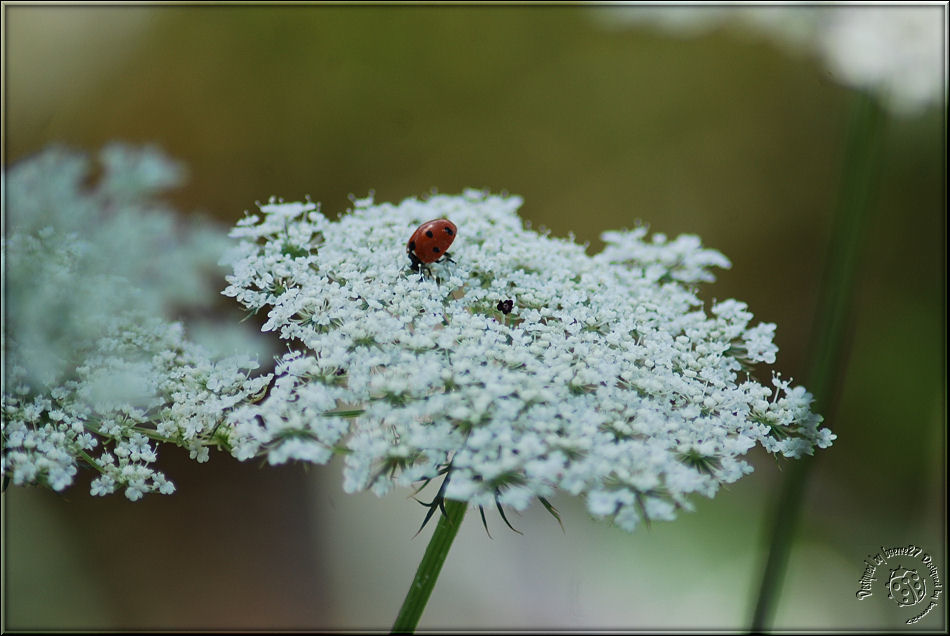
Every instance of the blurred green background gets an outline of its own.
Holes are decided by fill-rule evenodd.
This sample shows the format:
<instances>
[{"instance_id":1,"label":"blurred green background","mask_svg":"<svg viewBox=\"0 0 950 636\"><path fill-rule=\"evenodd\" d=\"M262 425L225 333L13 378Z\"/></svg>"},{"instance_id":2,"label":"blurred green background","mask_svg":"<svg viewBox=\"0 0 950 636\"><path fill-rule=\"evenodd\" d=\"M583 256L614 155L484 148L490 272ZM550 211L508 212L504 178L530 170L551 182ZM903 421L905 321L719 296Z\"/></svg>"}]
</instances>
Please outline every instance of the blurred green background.
<instances>
[{"instance_id":1,"label":"blurred green background","mask_svg":"<svg viewBox=\"0 0 950 636\"><path fill-rule=\"evenodd\" d=\"M272 194L294 201L309 195L331 214L347 209L350 194L395 202L411 196L481 187L524 196L523 218L600 249L599 233L642 221L666 234L695 233L734 262L702 295L708 301L733 297L747 302L759 321L777 322L778 370L801 380L841 172L845 128L853 96L815 59L752 35L719 28L687 39L642 25L604 28L611 18L589 8L284 6L204 7L78 7L4 6L4 167L54 142L92 151L113 140L156 144L189 167L190 183L171 196L180 210L206 212L228 225ZM383 498L342 493L339 467L241 465L220 453L201 466L165 448L161 461L179 492L138 502L88 496L88 477L63 494L12 487L3 494L4 622L7 629L387 629L394 619L431 530L412 538L425 511L400 491ZM855 600L865 556L883 546L917 543L934 553L946 577L946 336L945 111L936 109L888 121L881 179L857 284L846 366L827 422L840 436L833 448L819 453L775 626L782 628L899 628L898 613ZM759 579L766 517L786 465L756 453L756 472L676 520L629 534L590 519L580 501L557 497L567 533L538 507L510 519L526 536L515 535L489 515L494 540L487 538L475 513L466 518L420 628L745 628ZM918 626L945 630L946 604Z\"/></svg>"}]
</instances>

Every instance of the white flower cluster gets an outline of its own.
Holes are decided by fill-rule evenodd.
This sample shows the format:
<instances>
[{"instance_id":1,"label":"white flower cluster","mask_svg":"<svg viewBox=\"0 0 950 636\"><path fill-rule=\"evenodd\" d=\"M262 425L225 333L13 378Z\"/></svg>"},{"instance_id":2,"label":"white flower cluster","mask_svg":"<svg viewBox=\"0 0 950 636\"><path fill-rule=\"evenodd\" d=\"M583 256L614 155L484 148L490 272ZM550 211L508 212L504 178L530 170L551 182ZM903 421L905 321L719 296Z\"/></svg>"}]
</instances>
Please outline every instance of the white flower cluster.
<instances>
[{"instance_id":1,"label":"white flower cluster","mask_svg":"<svg viewBox=\"0 0 950 636\"><path fill-rule=\"evenodd\" d=\"M228 409L260 391L269 378L249 379L248 372L257 365L244 358L221 360L185 339L182 326L166 318L174 309L195 308L216 296L206 271L214 267L227 240L225 234L193 223L182 237L177 232L175 215L148 196L180 181L182 170L155 151L111 145L100 155L103 171L95 186L85 183L93 167L85 156L61 149L48 150L13 167L5 177L7 236L3 241L5 310L3 328L3 476L18 485L41 484L59 491L72 484L81 464L99 472L91 486L92 494L106 494L121 488L132 501L149 492L170 493L175 486L153 467L158 443L171 443L189 448L193 457L203 462ZM218 329L232 334L224 339L252 344L247 335L234 336L235 329Z\"/></svg>"},{"instance_id":2,"label":"white flower cluster","mask_svg":"<svg viewBox=\"0 0 950 636\"><path fill-rule=\"evenodd\" d=\"M756 444L793 458L831 444L833 437L810 410L810 395L775 376L769 389L747 375L750 365L775 362L774 324L757 324L742 303L726 300L705 311L692 286L712 279L710 268L730 265L720 253L702 248L696 236L646 238L646 229L605 233L606 250L591 259L581 246L524 229L516 213L521 200L472 192L391 206L360 200L352 212L332 222L309 203L270 203L238 225L226 292L252 311L267 310L266 331L276 332L289 346L272 374L252 374L257 365L246 356L221 359L185 338L183 327L168 318L174 309L195 305L208 295L201 271L219 256L221 238L209 229L193 228L187 240L177 236L173 215L149 197L180 179L180 170L154 151L111 146L102 153L103 173L94 186L86 183L90 167L86 157L55 149L16 166L5 179L9 236L3 243L5 300L2 474L16 484L42 484L59 491L72 484L81 464L96 470L92 494L122 491L133 501L150 492L172 493L174 485L154 467L159 443L183 446L198 462L207 460L210 447L223 447L241 460L264 455L274 464L294 459L324 464L335 454L345 455L345 489L378 492L445 475L439 497L522 508L559 490L585 495L591 512L632 530L643 519L669 519L697 492L708 496L752 469L740 458ZM450 217L460 229L451 260L412 273L405 246L412 229L425 220Z\"/></svg>"},{"instance_id":3,"label":"white flower cluster","mask_svg":"<svg viewBox=\"0 0 950 636\"><path fill-rule=\"evenodd\" d=\"M913 6L908 3L894 6L728 7L613 7L596 13L603 25L615 27L625 24L653 24L672 32L690 36L725 26L735 26L766 35L789 47L813 52L828 66L834 79L852 87L876 92L895 113L912 114L945 101L947 88L945 8L938 6Z\"/></svg>"},{"instance_id":4,"label":"white flower cluster","mask_svg":"<svg viewBox=\"0 0 950 636\"><path fill-rule=\"evenodd\" d=\"M705 311L692 286L712 279L709 267L730 265L719 252L702 248L696 236L646 238L646 229L605 233L606 250L591 258L580 245L525 229L516 212L522 200L469 191L461 195L407 200L397 206L358 199L353 210L332 222L311 203L268 203L231 232L242 241L229 258L234 270L225 293L250 309L267 311L265 330L277 333L289 345L262 400L237 406L228 414L228 444L240 459L266 452L272 464L294 459L324 464L335 454L345 455L345 490L384 493L393 487L447 475L441 492L447 498L521 509L560 490L585 496L590 512L631 530L645 519L671 519L694 492L708 496L752 470L741 457L757 444L774 453L796 458L835 439L810 409L811 395L774 375L769 388L747 374L751 364L774 361L773 324L749 325L752 317L744 304L730 299ZM410 234L420 223L444 216L459 227L450 260L433 264L427 277L411 271L405 248Z\"/></svg>"}]
</instances>

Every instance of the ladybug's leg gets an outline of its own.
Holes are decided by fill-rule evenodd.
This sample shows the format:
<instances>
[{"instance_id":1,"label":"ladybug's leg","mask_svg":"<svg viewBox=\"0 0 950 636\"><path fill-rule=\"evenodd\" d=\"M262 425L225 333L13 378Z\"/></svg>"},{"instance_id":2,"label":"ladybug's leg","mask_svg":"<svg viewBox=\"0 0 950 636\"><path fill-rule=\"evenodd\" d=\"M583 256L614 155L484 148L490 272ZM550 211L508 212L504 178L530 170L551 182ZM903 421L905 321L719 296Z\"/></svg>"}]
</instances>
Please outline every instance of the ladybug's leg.
<instances>
[{"instance_id":1,"label":"ladybug's leg","mask_svg":"<svg viewBox=\"0 0 950 636\"><path fill-rule=\"evenodd\" d=\"M420 274L420 281L424 280L427 275L431 278L431 272L428 266L421 261L413 252L407 252L408 256L411 262L410 269L414 272Z\"/></svg>"},{"instance_id":2,"label":"ladybug's leg","mask_svg":"<svg viewBox=\"0 0 950 636\"><path fill-rule=\"evenodd\" d=\"M445 252L442 257L439 261L439 262L446 261L450 262L455 263L455 262L451 257L449 252Z\"/></svg>"}]
</instances>

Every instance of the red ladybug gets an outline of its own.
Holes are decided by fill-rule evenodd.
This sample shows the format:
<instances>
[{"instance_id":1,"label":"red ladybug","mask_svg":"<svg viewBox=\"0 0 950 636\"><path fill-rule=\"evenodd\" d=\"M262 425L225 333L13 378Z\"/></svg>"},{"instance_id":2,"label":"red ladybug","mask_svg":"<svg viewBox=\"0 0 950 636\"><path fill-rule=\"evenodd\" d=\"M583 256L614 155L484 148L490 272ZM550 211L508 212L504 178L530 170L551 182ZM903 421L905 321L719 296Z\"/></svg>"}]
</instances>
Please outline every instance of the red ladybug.
<instances>
[{"instance_id":1,"label":"red ladybug","mask_svg":"<svg viewBox=\"0 0 950 636\"><path fill-rule=\"evenodd\" d=\"M447 251L454 240L457 232L455 224L446 219L435 219L426 222L419 226L412 234L407 244L407 254L411 262L412 271L418 272L428 264L444 259L452 261Z\"/></svg>"}]
</instances>

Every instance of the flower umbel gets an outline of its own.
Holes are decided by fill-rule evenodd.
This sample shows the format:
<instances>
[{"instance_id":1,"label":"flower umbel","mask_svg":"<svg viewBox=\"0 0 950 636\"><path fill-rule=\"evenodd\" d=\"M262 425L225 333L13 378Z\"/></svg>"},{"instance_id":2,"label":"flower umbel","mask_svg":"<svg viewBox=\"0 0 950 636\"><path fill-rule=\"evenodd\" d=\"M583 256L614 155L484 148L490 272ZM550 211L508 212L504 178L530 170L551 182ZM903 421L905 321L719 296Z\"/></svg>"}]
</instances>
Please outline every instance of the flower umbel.
<instances>
[{"instance_id":1,"label":"flower umbel","mask_svg":"<svg viewBox=\"0 0 950 636\"><path fill-rule=\"evenodd\" d=\"M833 4L822 6L725 6L657 7L637 6L597 11L603 25L612 28L622 27L626 24L652 24L673 33L691 36L730 25L766 36L791 49L814 53L828 67L831 79L852 87L876 94L892 112L904 115L916 114L928 108L941 105L945 99L947 78L944 62L946 57L944 11L937 6L903 3L892 6L882 3L876 6Z\"/></svg>"},{"instance_id":2,"label":"flower umbel","mask_svg":"<svg viewBox=\"0 0 950 636\"><path fill-rule=\"evenodd\" d=\"M112 144L99 155L103 173L94 185L86 180L92 166L88 156L54 147L14 166L5 180L8 237L3 240L5 313L3 327L2 474L16 485L39 484L60 491L72 484L80 466L90 467L99 475L92 480L91 493L98 496L120 491L133 501L150 492L172 493L175 485L154 467L159 444L173 444L188 448L193 459L207 461L210 446L221 446L220 427L229 408L261 392L269 377L250 377L257 364L249 356L262 348L236 326L216 327L203 348L185 336L184 327L169 318L175 308L206 309L215 293L205 273L214 268L227 238L208 224L183 223L152 195L181 180L181 169L157 151ZM245 354L223 359L209 350L225 351L236 343ZM180 236L178 226L186 225L189 231Z\"/></svg>"},{"instance_id":3,"label":"flower umbel","mask_svg":"<svg viewBox=\"0 0 950 636\"><path fill-rule=\"evenodd\" d=\"M332 222L311 203L268 203L231 232L241 242L228 258L233 268L225 292L253 311L266 310L265 328L288 343L264 400L239 404L228 415L227 444L240 459L266 453L272 464L294 459L324 464L336 453L345 455L345 490L383 492L446 474L444 496L479 506L501 504L521 509L560 490L585 497L590 512L632 531L641 520L672 519L678 509L689 509L691 493L709 495L752 470L741 457L756 445L792 458L830 445L834 437L810 409L810 394L775 375L769 388L748 374L751 365L774 362L773 324L749 325L753 317L744 304L730 299L705 310L693 286L714 279L709 268L729 266L727 259L692 236L647 238L646 228L603 234L606 250L590 258L583 246L525 229L516 212L522 200L467 190L463 195L410 199L397 206L359 199L351 212ZM434 263L428 278L412 272L405 251L407 237L422 221L448 217L459 227L451 262Z\"/></svg>"}]
</instances>

